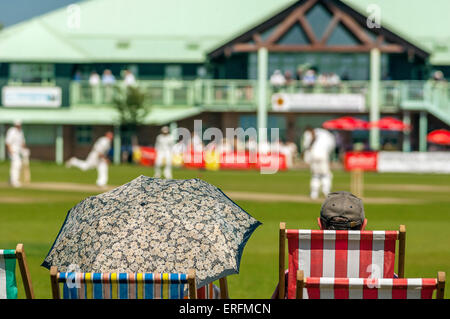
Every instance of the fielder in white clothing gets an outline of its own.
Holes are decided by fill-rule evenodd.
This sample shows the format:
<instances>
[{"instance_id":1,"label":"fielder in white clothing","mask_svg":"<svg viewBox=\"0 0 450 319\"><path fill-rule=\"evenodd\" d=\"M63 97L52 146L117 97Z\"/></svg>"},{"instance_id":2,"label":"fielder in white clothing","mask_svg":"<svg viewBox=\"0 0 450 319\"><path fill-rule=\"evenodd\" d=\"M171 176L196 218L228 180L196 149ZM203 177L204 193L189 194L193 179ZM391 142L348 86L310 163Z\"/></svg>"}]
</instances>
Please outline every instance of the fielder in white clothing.
<instances>
[{"instance_id":1,"label":"fielder in white clothing","mask_svg":"<svg viewBox=\"0 0 450 319\"><path fill-rule=\"evenodd\" d=\"M311 172L310 191L310 197L316 200L319 196L320 187L324 195L326 196L330 193L332 184L332 174L330 168L330 156L335 147L335 138L329 131L319 128L313 129L309 127L305 130L303 137L303 142L304 158L305 162L309 164Z\"/></svg>"},{"instance_id":2,"label":"fielder in white clothing","mask_svg":"<svg viewBox=\"0 0 450 319\"><path fill-rule=\"evenodd\" d=\"M14 126L10 127L7 132L5 141L6 143L8 154L11 160L10 173L10 181L11 186L16 187L21 187L20 178L20 174L23 162L23 156L26 152L24 135L22 129L21 121L17 120L14 122Z\"/></svg>"},{"instance_id":3,"label":"fielder in white clothing","mask_svg":"<svg viewBox=\"0 0 450 319\"><path fill-rule=\"evenodd\" d=\"M108 180L108 168L109 162L108 157L108 153L111 148L111 144L114 136L112 132L108 131L104 136L99 138L95 143L91 151L87 156L86 160L81 160L77 158L73 157L66 163L66 167L77 167L84 171L95 168L97 168L98 176L96 183L99 187L106 187Z\"/></svg>"},{"instance_id":4,"label":"fielder in white clothing","mask_svg":"<svg viewBox=\"0 0 450 319\"><path fill-rule=\"evenodd\" d=\"M172 135L171 135L167 126L163 126L161 130L161 134L157 135L155 146L156 152L155 169L155 173L154 177L159 178L161 177L161 166L165 163L164 173L164 177L168 179L172 179L172 154L174 143Z\"/></svg>"}]
</instances>

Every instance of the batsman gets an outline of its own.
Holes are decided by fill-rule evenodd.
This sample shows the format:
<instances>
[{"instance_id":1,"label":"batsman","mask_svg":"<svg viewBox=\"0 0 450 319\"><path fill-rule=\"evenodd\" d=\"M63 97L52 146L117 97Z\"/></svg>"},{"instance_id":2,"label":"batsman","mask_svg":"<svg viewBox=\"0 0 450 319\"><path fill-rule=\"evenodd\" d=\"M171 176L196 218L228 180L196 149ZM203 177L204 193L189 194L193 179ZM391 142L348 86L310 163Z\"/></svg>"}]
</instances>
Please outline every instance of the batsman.
<instances>
[{"instance_id":1,"label":"batsman","mask_svg":"<svg viewBox=\"0 0 450 319\"><path fill-rule=\"evenodd\" d=\"M10 127L7 132L5 141L6 143L8 154L11 160L10 169L9 182L11 186L17 188L23 186L20 180L21 174L21 170L23 170L24 178L24 182L29 182L30 177L29 164L29 157L30 151L26 147L24 135L22 129L22 124L20 120L16 120L13 126Z\"/></svg>"}]
</instances>

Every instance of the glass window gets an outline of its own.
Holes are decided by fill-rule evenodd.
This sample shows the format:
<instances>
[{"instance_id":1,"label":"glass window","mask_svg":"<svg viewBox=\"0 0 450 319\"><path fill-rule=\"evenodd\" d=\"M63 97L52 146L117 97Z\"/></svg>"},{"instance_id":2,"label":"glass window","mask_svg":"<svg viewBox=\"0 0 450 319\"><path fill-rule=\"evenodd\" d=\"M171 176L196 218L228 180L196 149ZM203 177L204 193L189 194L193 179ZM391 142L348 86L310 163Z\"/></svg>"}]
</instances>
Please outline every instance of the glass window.
<instances>
[{"instance_id":1,"label":"glass window","mask_svg":"<svg viewBox=\"0 0 450 319\"><path fill-rule=\"evenodd\" d=\"M54 64L38 63L10 63L9 77L10 81L13 81L30 83L49 82L54 80L55 76Z\"/></svg>"},{"instance_id":2,"label":"glass window","mask_svg":"<svg viewBox=\"0 0 450 319\"><path fill-rule=\"evenodd\" d=\"M92 126L84 125L80 126L77 126L76 129L75 133L76 139L76 143L79 145L88 145L92 143Z\"/></svg>"},{"instance_id":3,"label":"glass window","mask_svg":"<svg viewBox=\"0 0 450 319\"><path fill-rule=\"evenodd\" d=\"M167 78L171 78L180 79L182 76L182 66L180 65L167 65L165 68L165 77Z\"/></svg>"},{"instance_id":4,"label":"glass window","mask_svg":"<svg viewBox=\"0 0 450 319\"><path fill-rule=\"evenodd\" d=\"M27 145L52 145L55 143L56 131L54 126L48 125L24 125L23 128L25 139Z\"/></svg>"}]
</instances>

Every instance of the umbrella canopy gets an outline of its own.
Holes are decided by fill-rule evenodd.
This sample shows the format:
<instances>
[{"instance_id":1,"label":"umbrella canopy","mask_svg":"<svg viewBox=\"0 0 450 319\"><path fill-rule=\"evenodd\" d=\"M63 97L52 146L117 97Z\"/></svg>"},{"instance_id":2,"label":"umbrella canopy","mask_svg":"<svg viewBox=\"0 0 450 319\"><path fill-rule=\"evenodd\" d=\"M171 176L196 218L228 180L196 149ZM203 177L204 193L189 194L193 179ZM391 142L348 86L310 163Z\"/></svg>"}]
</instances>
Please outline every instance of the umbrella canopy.
<instances>
[{"instance_id":1,"label":"umbrella canopy","mask_svg":"<svg viewBox=\"0 0 450 319\"><path fill-rule=\"evenodd\" d=\"M109 272L186 273L190 269L195 269L197 273L197 283L199 287L225 276L239 272L240 259L245 245L252 233L261 223L247 213L230 199L219 189L199 179L181 180L164 180L141 176L128 183L112 190L83 200L69 211L60 232L42 265L47 268L54 266L66 272L70 265L76 265L81 272Z\"/></svg>"},{"instance_id":2,"label":"umbrella canopy","mask_svg":"<svg viewBox=\"0 0 450 319\"><path fill-rule=\"evenodd\" d=\"M370 127L368 122L354 117L349 116L345 116L339 118L326 121L322 124L323 128L331 130L346 130L350 131L357 130L366 130Z\"/></svg>"},{"instance_id":3,"label":"umbrella canopy","mask_svg":"<svg viewBox=\"0 0 450 319\"><path fill-rule=\"evenodd\" d=\"M443 129L438 129L440 130L435 130L431 132L427 135L427 141L431 143L443 145L450 145L450 131Z\"/></svg>"},{"instance_id":4,"label":"umbrella canopy","mask_svg":"<svg viewBox=\"0 0 450 319\"><path fill-rule=\"evenodd\" d=\"M409 129L410 129L410 125L406 124L400 120L396 118L392 117L383 117L378 121L372 122L370 123L370 127L376 127L382 130L399 131L403 131Z\"/></svg>"}]
</instances>

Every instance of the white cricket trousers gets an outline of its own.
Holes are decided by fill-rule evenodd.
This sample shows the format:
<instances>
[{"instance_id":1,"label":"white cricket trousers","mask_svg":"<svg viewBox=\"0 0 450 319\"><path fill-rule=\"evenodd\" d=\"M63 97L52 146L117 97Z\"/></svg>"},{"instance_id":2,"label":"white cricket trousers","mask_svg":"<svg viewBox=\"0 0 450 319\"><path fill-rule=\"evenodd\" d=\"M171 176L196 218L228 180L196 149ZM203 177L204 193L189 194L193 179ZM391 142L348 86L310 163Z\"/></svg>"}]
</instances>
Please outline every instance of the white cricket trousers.
<instances>
[{"instance_id":1,"label":"white cricket trousers","mask_svg":"<svg viewBox=\"0 0 450 319\"><path fill-rule=\"evenodd\" d=\"M155 162L155 172L154 177L159 178L161 177L161 167L164 162L165 166L164 171L164 177L167 179L172 179L172 168L171 170L172 162L172 155L170 151L157 151L157 156Z\"/></svg>"},{"instance_id":2,"label":"white cricket trousers","mask_svg":"<svg viewBox=\"0 0 450 319\"><path fill-rule=\"evenodd\" d=\"M330 193L332 185L332 174L330 168L329 161L325 159L312 159L310 163L311 174L310 187L310 197L313 199L317 199L319 195L320 188L322 189L322 193L326 196Z\"/></svg>"},{"instance_id":3,"label":"white cricket trousers","mask_svg":"<svg viewBox=\"0 0 450 319\"><path fill-rule=\"evenodd\" d=\"M18 187L21 185L20 180L20 173L22 165L22 160L20 156L19 152L15 152L11 154L10 155L11 159L10 170L10 184L14 187Z\"/></svg>"},{"instance_id":4,"label":"white cricket trousers","mask_svg":"<svg viewBox=\"0 0 450 319\"><path fill-rule=\"evenodd\" d=\"M95 168L97 168L97 173L98 175L96 183L99 186L106 186L108 179L108 165L107 161L103 159L99 159L96 157L89 155L86 160L81 160L77 158L70 158L70 165L78 168L84 171Z\"/></svg>"}]
</instances>

